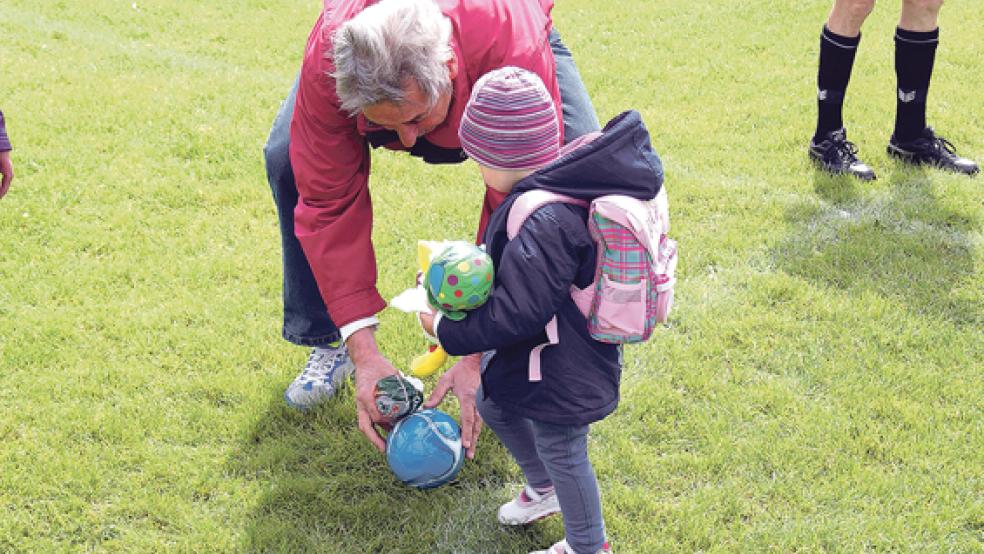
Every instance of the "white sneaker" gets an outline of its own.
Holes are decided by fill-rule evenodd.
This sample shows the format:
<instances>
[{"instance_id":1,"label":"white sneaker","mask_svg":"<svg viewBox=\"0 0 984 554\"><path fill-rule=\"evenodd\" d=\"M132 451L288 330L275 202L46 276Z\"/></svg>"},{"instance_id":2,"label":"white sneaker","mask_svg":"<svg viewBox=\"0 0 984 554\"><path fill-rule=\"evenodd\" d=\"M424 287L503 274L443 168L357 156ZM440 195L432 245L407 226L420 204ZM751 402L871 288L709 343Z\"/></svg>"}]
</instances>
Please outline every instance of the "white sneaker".
<instances>
[{"instance_id":1,"label":"white sneaker","mask_svg":"<svg viewBox=\"0 0 984 554\"><path fill-rule=\"evenodd\" d=\"M304 369L286 389L284 397L288 405L297 409L304 410L332 397L347 377L354 372L355 367L348 355L344 344L336 348L326 347L317 347L312 350Z\"/></svg>"},{"instance_id":2,"label":"white sneaker","mask_svg":"<svg viewBox=\"0 0 984 554\"><path fill-rule=\"evenodd\" d=\"M570 547L565 539L555 544L547 550L533 551L528 554L576 554ZM594 554L612 554L612 550L607 542Z\"/></svg>"},{"instance_id":3,"label":"white sneaker","mask_svg":"<svg viewBox=\"0 0 984 554\"><path fill-rule=\"evenodd\" d=\"M516 498L500 507L498 513L498 522L507 525L525 525L561 511L558 499L555 490L551 489L548 493L539 494L527 484Z\"/></svg>"}]
</instances>

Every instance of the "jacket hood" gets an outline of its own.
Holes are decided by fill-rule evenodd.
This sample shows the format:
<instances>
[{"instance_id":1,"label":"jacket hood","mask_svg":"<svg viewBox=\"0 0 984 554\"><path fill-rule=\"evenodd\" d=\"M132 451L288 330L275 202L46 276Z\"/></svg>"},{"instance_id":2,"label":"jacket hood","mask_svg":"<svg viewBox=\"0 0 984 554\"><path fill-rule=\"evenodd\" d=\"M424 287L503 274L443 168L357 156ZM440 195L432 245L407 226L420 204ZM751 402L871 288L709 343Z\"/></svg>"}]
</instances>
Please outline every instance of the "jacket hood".
<instances>
[{"instance_id":1,"label":"jacket hood","mask_svg":"<svg viewBox=\"0 0 984 554\"><path fill-rule=\"evenodd\" d=\"M511 192L511 196L533 189L539 188L589 201L602 195L619 194L642 199L649 199L655 197L663 183L663 172L661 160L652 147L648 131L637 111L631 110L622 113L611 120L594 140L566 152L560 158L520 181Z\"/></svg>"}]
</instances>

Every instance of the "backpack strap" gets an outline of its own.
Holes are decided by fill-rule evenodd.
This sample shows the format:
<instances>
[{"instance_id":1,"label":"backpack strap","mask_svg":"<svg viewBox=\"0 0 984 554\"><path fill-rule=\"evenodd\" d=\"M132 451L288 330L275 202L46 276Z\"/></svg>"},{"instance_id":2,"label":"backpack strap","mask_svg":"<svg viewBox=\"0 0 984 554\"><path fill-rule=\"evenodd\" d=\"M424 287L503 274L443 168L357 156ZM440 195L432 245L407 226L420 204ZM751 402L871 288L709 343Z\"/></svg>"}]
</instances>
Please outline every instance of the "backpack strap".
<instances>
[{"instance_id":1,"label":"backpack strap","mask_svg":"<svg viewBox=\"0 0 984 554\"><path fill-rule=\"evenodd\" d=\"M532 213L546 204L559 202L588 207L589 203L583 200L541 189L535 189L522 194L515 200L510 208L507 219L507 236L510 241L516 236L524 223ZM530 381L537 382L542 379L540 359L540 353L545 347L559 343L556 315L548 323L545 329L548 341L531 349L528 367Z\"/></svg>"},{"instance_id":2,"label":"backpack strap","mask_svg":"<svg viewBox=\"0 0 984 554\"><path fill-rule=\"evenodd\" d=\"M510 208L507 220L507 236L510 241L516 236L529 216L541 207L547 204L556 202L573 204L585 207L590 206L587 201L541 189L534 189L521 194L513 203Z\"/></svg>"},{"instance_id":3,"label":"backpack strap","mask_svg":"<svg viewBox=\"0 0 984 554\"><path fill-rule=\"evenodd\" d=\"M557 319L554 315L545 327L547 338L547 342L539 344L533 348L530 354L528 366L528 380L532 382L538 382L542 380L540 357L541 351L548 346L558 344L559 340Z\"/></svg>"}]
</instances>

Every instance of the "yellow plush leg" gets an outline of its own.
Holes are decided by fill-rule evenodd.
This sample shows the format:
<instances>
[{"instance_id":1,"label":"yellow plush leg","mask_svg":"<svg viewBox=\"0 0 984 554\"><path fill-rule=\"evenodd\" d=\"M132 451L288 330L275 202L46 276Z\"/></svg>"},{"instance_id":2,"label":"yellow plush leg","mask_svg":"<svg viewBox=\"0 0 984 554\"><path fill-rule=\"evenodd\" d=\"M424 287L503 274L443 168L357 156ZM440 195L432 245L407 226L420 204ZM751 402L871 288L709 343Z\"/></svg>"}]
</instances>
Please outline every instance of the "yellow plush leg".
<instances>
[{"instance_id":1,"label":"yellow plush leg","mask_svg":"<svg viewBox=\"0 0 984 554\"><path fill-rule=\"evenodd\" d=\"M439 345L432 345L428 348L428 352L413 359L411 363L411 375L418 377L426 377L431 375L443 367L448 358L447 353Z\"/></svg>"}]
</instances>

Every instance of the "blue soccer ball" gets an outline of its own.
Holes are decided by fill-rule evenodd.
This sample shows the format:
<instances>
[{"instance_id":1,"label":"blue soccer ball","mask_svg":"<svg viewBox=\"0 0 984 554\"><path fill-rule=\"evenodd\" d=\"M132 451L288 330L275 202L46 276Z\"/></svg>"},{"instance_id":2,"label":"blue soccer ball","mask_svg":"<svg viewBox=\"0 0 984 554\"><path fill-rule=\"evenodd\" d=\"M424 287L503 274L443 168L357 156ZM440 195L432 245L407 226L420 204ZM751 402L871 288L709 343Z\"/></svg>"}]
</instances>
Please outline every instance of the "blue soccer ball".
<instances>
[{"instance_id":1,"label":"blue soccer ball","mask_svg":"<svg viewBox=\"0 0 984 554\"><path fill-rule=\"evenodd\" d=\"M459 424L447 414L435 409L425 409L408 415L397 423L387 437L386 446L387 460L391 469L399 480L413 487L424 489L438 487L452 480L460 470L464 459Z\"/></svg>"}]
</instances>

